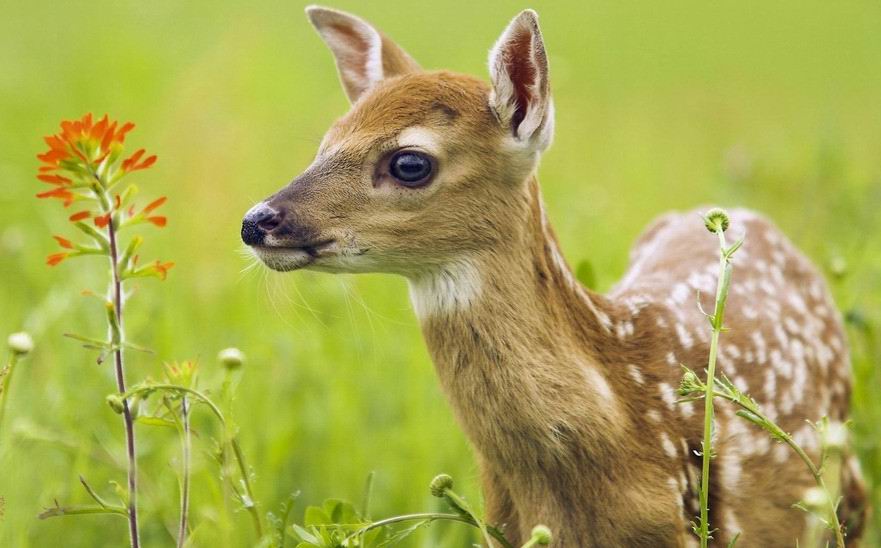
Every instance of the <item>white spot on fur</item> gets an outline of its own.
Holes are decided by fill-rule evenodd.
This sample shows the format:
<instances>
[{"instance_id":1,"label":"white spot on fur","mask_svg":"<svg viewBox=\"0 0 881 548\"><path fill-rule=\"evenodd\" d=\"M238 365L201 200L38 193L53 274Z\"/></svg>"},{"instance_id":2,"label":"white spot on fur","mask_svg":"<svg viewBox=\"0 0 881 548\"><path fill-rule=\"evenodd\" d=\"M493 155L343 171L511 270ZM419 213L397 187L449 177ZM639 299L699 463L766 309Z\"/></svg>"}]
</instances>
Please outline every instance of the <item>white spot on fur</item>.
<instances>
[{"instance_id":1,"label":"white spot on fur","mask_svg":"<svg viewBox=\"0 0 881 548\"><path fill-rule=\"evenodd\" d=\"M660 437L662 447L664 451L670 459L676 458L677 454L675 446L669 436L666 432L661 432Z\"/></svg>"},{"instance_id":2,"label":"white spot on fur","mask_svg":"<svg viewBox=\"0 0 881 548\"><path fill-rule=\"evenodd\" d=\"M662 399L671 411L675 409L676 403L676 397L673 388L669 384L665 383L659 383L658 388L659 392Z\"/></svg>"},{"instance_id":3,"label":"white spot on fur","mask_svg":"<svg viewBox=\"0 0 881 548\"><path fill-rule=\"evenodd\" d=\"M480 295L482 283L480 274L476 266L470 261L462 260L443 267L431 273L410 280L410 293L415 312L420 319L425 319L442 314L447 314L470 308Z\"/></svg>"},{"instance_id":4,"label":"white spot on fur","mask_svg":"<svg viewBox=\"0 0 881 548\"><path fill-rule=\"evenodd\" d=\"M586 367L585 372L589 384L594 390L604 401L606 403L613 401L615 397L611 387L605 377L593 367Z\"/></svg>"},{"instance_id":5,"label":"white spot on fur","mask_svg":"<svg viewBox=\"0 0 881 548\"><path fill-rule=\"evenodd\" d=\"M631 377L637 384L642 385L644 384L645 380L641 372L638 367L634 364L630 364L626 367L628 368L628 372Z\"/></svg>"},{"instance_id":6,"label":"white spot on fur","mask_svg":"<svg viewBox=\"0 0 881 548\"><path fill-rule=\"evenodd\" d=\"M680 343L686 350L692 347L694 343L694 339L683 324L677 323L675 327Z\"/></svg>"},{"instance_id":7,"label":"white spot on fur","mask_svg":"<svg viewBox=\"0 0 881 548\"><path fill-rule=\"evenodd\" d=\"M732 537L743 530L742 529L737 519L733 510L730 507L725 509L723 519L723 526L728 536Z\"/></svg>"}]
</instances>

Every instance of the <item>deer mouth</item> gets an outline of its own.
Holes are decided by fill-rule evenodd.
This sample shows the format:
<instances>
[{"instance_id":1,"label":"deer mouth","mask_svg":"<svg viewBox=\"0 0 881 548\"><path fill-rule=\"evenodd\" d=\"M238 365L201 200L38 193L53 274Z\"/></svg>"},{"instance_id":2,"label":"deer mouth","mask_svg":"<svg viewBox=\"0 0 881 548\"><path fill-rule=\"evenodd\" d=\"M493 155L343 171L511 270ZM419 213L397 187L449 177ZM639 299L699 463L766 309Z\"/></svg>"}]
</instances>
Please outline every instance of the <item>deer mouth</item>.
<instances>
[{"instance_id":1,"label":"deer mouth","mask_svg":"<svg viewBox=\"0 0 881 548\"><path fill-rule=\"evenodd\" d=\"M251 247L257 257L268 267L276 271L285 272L300 269L310 265L320 258L333 255L335 240L327 239L303 244L299 242L295 245L285 243L256 245Z\"/></svg>"}]
</instances>

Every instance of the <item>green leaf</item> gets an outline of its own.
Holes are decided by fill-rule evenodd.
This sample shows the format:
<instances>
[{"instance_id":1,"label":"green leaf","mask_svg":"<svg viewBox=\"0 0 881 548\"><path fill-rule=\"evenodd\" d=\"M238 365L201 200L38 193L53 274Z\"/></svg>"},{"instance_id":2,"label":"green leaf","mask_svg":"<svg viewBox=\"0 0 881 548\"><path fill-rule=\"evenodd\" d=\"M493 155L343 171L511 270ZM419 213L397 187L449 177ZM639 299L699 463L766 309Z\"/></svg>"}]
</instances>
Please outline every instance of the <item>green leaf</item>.
<instances>
[{"instance_id":1,"label":"green leaf","mask_svg":"<svg viewBox=\"0 0 881 548\"><path fill-rule=\"evenodd\" d=\"M296 524L291 524L291 534L296 540L301 541L301 544L297 544L298 548L306 542L305 546L321 546L321 542L319 539L304 528Z\"/></svg>"},{"instance_id":2,"label":"green leaf","mask_svg":"<svg viewBox=\"0 0 881 548\"><path fill-rule=\"evenodd\" d=\"M306 508L304 516L304 525L308 526L332 524L333 522L330 517L323 508L315 506L310 506Z\"/></svg>"},{"instance_id":3,"label":"green leaf","mask_svg":"<svg viewBox=\"0 0 881 548\"><path fill-rule=\"evenodd\" d=\"M413 525L397 531L392 534L387 538L375 545L377 548L381 548L394 545L401 542L418 530L430 524L431 520L423 520L417 522ZM371 543L364 543L367 545Z\"/></svg>"}]
</instances>

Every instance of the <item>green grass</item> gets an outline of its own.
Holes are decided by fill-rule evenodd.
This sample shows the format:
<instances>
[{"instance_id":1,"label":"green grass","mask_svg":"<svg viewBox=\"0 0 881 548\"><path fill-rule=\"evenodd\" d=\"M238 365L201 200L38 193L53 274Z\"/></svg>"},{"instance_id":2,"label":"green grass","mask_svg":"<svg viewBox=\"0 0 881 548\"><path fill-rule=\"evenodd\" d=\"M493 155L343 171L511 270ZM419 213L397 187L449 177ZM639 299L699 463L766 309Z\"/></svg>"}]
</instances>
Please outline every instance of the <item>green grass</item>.
<instances>
[{"instance_id":1,"label":"green grass","mask_svg":"<svg viewBox=\"0 0 881 548\"><path fill-rule=\"evenodd\" d=\"M368 471L377 471L372 516L438 509L426 486L437 472L448 472L469 500L480 500L476 465L435 380L402 280L387 276L244 273L238 233L241 214L307 166L326 127L347 108L330 56L295 2L38 2L6 3L0 18L0 220L0 334L29 329L38 347L18 368L0 438L0 497L4 498L0 546L86 546L123 542L127 524L113 517L34 519L53 500L86 502L76 477L81 473L106 493L108 480L121 481L122 430L103 398L114 389L111 370L60 333L104 334L104 317L79 291L102 288L103 263L82 259L49 269L42 262L55 245L49 236L66 228L59 205L36 201L35 156L59 120L92 111L138 122L128 142L160 154L159 164L136 179L147 195L168 195L169 228L148 238L143 254L177 262L166 283L140 282L127 312L129 337L156 350L157 356L130 355L129 379L161 374L161 360L199 358L205 385L222 377L213 357L222 347L240 346L248 355L235 407L245 450L257 474L256 493L268 510L299 489L298 510L332 496L358 501ZM542 161L541 176L550 214L571 263L591 260L600 290L608 288L625 270L628 245L657 213L708 203L751 206L769 214L820 266L843 258L848 272L833 283L838 304L867 327L851 332L855 365L854 428L866 475L881 481L878 329L881 325L881 112L881 6L874 2L679 2L663 7L637 2L536 2L549 52L558 119L555 145ZM357 12L387 31L425 66L485 74L485 54L511 16L526 5L514 2L362 3L346 1L334 5ZM143 539L148 546L169 544L177 523L176 433L140 429ZM199 545L243 546L251 539L247 514L224 512L215 470L200 440L195 441L192 517ZM417 542L464 544L456 527L431 527ZM206 428L209 419L196 413L195 428ZM875 508L881 508L881 492L874 490Z\"/></svg>"}]
</instances>

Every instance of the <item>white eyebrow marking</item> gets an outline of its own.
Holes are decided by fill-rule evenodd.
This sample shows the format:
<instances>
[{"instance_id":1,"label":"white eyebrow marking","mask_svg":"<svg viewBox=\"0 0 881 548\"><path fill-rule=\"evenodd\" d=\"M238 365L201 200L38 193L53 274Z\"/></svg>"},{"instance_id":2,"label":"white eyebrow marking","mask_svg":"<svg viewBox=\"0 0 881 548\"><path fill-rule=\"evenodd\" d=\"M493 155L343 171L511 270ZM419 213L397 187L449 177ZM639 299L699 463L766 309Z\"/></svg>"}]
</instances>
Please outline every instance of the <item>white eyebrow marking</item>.
<instances>
[{"instance_id":1,"label":"white eyebrow marking","mask_svg":"<svg viewBox=\"0 0 881 548\"><path fill-rule=\"evenodd\" d=\"M441 140L439 135L435 132L423 126L416 126L407 128L400 133L397 138L397 143L400 148L415 148L422 149L435 156L439 155L441 151Z\"/></svg>"}]
</instances>

